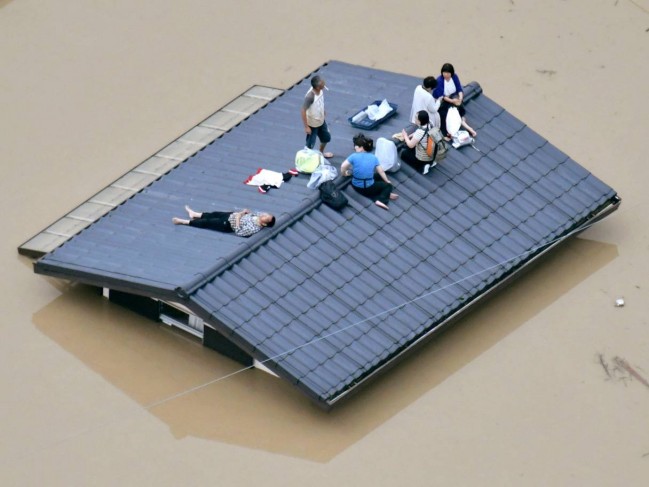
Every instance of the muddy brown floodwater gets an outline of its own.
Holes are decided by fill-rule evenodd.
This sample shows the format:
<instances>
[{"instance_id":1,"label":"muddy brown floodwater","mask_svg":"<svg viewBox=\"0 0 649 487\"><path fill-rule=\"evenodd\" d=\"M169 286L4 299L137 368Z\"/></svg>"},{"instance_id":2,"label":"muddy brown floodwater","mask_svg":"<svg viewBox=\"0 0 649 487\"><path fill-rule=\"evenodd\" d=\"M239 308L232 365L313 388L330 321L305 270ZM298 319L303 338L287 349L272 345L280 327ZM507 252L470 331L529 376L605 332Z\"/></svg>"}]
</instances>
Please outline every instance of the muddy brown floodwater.
<instances>
[{"instance_id":1,"label":"muddy brown floodwater","mask_svg":"<svg viewBox=\"0 0 649 487\"><path fill-rule=\"evenodd\" d=\"M114 0L109 2L13 0L0 2L0 164L0 200L3 207L0 368L0 485L35 486L193 485L424 486L434 485L645 486L649 477L649 211L647 155L649 52L649 0L396 2L381 1L284 1ZM256 371L238 372L238 366L187 337L105 301L92 288L34 275L31 260L16 254L19 245L254 84L287 88L330 58L418 76L437 74L442 62L452 61L465 82L476 80L490 96L619 192L624 202L617 213L574 238L515 283L337 409L324 414L288 384Z\"/></svg>"}]
</instances>

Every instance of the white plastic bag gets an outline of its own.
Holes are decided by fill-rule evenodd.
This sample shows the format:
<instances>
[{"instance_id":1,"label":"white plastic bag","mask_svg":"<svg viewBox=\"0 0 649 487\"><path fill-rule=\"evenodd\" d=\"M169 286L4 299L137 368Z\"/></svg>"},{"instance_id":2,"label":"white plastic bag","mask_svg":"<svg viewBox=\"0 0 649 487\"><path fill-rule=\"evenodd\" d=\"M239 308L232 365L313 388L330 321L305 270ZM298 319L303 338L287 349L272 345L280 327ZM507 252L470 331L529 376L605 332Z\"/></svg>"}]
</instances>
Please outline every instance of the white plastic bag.
<instances>
[{"instance_id":1,"label":"white plastic bag","mask_svg":"<svg viewBox=\"0 0 649 487\"><path fill-rule=\"evenodd\" d=\"M325 160L314 170L308 183L307 182L307 187L311 189L315 189L319 186L326 181L332 180L336 178L338 174L337 169L327 161Z\"/></svg>"},{"instance_id":2,"label":"white plastic bag","mask_svg":"<svg viewBox=\"0 0 649 487\"><path fill-rule=\"evenodd\" d=\"M452 144L455 149L457 149L466 145L472 145L474 142L474 140L466 130L459 130L452 136L453 140Z\"/></svg>"},{"instance_id":3,"label":"white plastic bag","mask_svg":"<svg viewBox=\"0 0 649 487\"><path fill-rule=\"evenodd\" d=\"M460 130L462 122L462 119L458 109L453 106L448 109L446 120L446 126L448 134L452 137L452 146L456 149L464 146L473 144L474 140L466 130Z\"/></svg>"},{"instance_id":4,"label":"white plastic bag","mask_svg":"<svg viewBox=\"0 0 649 487\"><path fill-rule=\"evenodd\" d=\"M388 139L381 137L377 139L375 154L382 168L387 172L395 172L399 170L401 166L398 155L396 145Z\"/></svg>"},{"instance_id":5,"label":"white plastic bag","mask_svg":"<svg viewBox=\"0 0 649 487\"><path fill-rule=\"evenodd\" d=\"M385 117L386 116L393 110L389 103L387 99L384 99L379 106L378 118L380 119Z\"/></svg>"},{"instance_id":6,"label":"white plastic bag","mask_svg":"<svg viewBox=\"0 0 649 487\"><path fill-rule=\"evenodd\" d=\"M462 119L458 109L454 106L452 106L447 110L446 121L446 127L448 134L452 137L459 131L461 127Z\"/></svg>"},{"instance_id":7,"label":"white plastic bag","mask_svg":"<svg viewBox=\"0 0 649 487\"><path fill-rule=\"evenodd\" d=\"M366 113L368 118L373 121L374 121L381 117L379 117L379 106L374 104L370 105L366 108L365 113Z\"/></svg>"},{"instance_id":8,"label":"white plastic bag","mask_svg":"<svg viewBox=\"0 0 649 487\"><path fill-rule=\"evenodd\" d=\"M383 118L393 110L388 101L385 98L379 105L373 104L369 105L365 111L369 119L374 121L379 120Z\"/></svg>"}]
</instances>

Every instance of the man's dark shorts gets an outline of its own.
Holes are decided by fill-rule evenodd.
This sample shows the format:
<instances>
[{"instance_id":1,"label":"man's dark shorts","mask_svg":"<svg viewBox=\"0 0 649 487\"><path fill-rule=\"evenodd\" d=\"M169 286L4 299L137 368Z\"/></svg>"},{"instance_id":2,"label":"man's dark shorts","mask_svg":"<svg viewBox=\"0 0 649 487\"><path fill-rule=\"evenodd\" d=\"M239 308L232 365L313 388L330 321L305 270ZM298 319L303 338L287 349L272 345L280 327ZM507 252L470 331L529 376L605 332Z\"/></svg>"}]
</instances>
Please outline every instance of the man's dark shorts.
<instances>
[{"instance_id":1,"label":"man's dark shorts","mask_svg":"<svg viewBox=\"0 0 649 487\"><path fill-rule=\"evenodd\" d=\"M306 142L305 144L308 149L313 149L317 138L320 140L321 144L325 144L331 141L331 136L328 130L326 120L321 127L311 127L311 134L306 136Z\"/></svg>"}]
</instances>

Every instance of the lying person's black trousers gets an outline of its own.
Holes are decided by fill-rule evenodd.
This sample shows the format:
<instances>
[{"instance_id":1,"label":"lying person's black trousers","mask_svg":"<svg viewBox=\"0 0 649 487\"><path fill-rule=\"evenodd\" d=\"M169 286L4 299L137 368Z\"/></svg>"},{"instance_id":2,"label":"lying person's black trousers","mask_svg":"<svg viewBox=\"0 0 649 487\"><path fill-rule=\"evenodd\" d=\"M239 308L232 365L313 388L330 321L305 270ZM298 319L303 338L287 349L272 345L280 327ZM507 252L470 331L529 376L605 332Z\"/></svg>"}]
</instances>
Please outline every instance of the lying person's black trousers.
<instances>
[{"instance_id":1,"label":"lying person's black trousers","mask_svg":"<svg viewBox=\"0 0 649 487\"><path fill-rule=\"evenodd\" d=\"M207 212L202 214L200 218L190 220L189 225L193 227L201 228L230 233L234 231L229 221L229 218L233 212Z\"/></svg>"}]
</instances>

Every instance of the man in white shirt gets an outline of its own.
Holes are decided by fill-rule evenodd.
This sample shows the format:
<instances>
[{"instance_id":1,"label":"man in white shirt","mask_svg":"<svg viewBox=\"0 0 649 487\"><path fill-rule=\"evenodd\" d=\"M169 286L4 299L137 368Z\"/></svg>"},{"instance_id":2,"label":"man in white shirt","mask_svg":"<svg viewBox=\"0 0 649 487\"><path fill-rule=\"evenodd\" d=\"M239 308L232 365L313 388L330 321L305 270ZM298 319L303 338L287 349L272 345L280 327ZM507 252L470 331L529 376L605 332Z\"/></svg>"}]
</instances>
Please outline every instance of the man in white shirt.
<instances>
[{"instance_id":1,"label":"man in white shirt","mask_svg":"<svg viewBox=\"0 0 649 487\"><path fill-rule=\"evenodd\" d=\"M422 110L427 111L428 112L431 125L435 127L440 127L440 118L438 112L439 105L441 100L435 100L432 95L432 92L437 85L437 81L435 77L429 76L423 79L422 84L417 86L414 92L410 120L412 124L417 124L417 113Z\"/></svg>"},{"instance_id":2,"label":"man in white shirt","mask_svg":"<svg viewBox=\"0 0 649 487\"><path fill-rule=\"evenodd\" d=\"M311 87L305 97L304 102L301 108L301 115L306 135L305 146L310 149L314 147L317 137L320 141L320 152L322 152L325 158L330 158L334 155L329 152L324 152L326 145L331 139L325 119L326 114L324 106L324 100L325 80L321 77L316 75L311 78Z\"/></svg>"}]
</instances>

